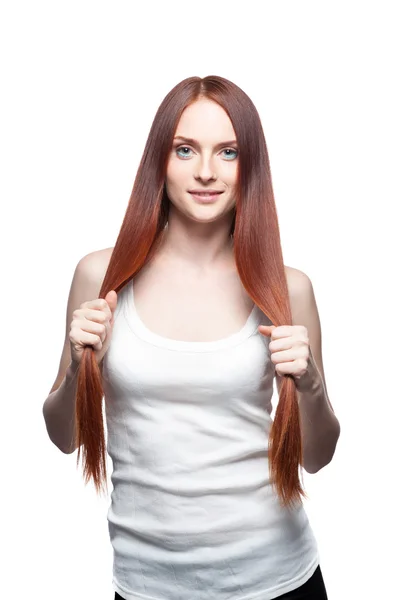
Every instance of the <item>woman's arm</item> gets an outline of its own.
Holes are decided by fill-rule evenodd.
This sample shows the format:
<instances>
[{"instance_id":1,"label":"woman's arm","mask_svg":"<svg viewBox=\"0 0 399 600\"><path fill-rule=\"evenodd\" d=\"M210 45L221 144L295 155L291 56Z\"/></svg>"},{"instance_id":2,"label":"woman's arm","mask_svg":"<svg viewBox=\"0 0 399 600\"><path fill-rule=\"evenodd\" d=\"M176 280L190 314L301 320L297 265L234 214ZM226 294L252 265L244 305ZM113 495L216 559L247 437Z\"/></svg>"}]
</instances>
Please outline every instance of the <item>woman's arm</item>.
<instances>
[{"instance_id":1,"label":"woman's arm","mask_svg":"<svg viewBox=\"0 0 399 600\"><path fill-rule=\"evenodd\" d=\"M332 460L340 433L340 424L335 414L327 393L322 357L322 342L320 321L312 283L306 274L296 269L286 267L293 325L302 325L307 328L309 339L309 350L308 371L299 380L295 380L298 397L304 455L304 467L308 473L315 473L324 467ZM277 376L277 387L281 377Z\"/></svg>"}]
</instances>

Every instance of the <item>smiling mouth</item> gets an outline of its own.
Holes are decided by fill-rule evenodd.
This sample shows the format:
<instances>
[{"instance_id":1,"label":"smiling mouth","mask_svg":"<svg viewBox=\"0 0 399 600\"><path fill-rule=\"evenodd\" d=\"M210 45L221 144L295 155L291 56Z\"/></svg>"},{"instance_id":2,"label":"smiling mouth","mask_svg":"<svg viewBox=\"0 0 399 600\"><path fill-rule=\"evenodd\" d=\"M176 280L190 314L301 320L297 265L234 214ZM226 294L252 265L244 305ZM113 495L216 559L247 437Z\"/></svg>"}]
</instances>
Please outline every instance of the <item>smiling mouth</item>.
<instances>
[{"instance_id":1,"label":"smiling mouth","mask_svg":"<svg viewBox=\"0 0 399 600\"><path fill-rule=\"evenodd\" d=\"M192 196L195 201L200 204L211 204L215 203L218 198L218 196L222 195L223 192L217 193L197 193L189 192Z\"/></svg>"},{"instance_id":2,"label":"smiling mouth","mask_svg":"<svg viewBox=\"0 0 399 600\"><path fill-rule=\"evenodd\" d=\"M201 198L214 198L214 197L219 195L224 192L189 192L191 195L200 197Z\"/></svg>"}]
</instances>

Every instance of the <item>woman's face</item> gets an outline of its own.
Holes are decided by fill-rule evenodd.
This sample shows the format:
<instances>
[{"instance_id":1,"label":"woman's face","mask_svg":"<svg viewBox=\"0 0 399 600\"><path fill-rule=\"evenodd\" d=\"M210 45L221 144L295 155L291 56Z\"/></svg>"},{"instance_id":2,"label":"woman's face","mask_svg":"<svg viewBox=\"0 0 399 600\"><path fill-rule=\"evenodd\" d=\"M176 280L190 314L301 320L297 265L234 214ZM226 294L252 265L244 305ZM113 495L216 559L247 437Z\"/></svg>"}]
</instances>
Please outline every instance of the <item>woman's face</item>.
<instances>
[{"instance_id":1,"label":"woman's face","mask_svg":"<svg viewBox=\"0 0 399 600\"><path fill-rule=\"evenodd\" d=\"M202 98L185 109L178 124L166 171L166 191L172 205L170 209L175 208L191 219L200 222L212 222L231 212L235 205L235 198L238 158L238 153L235 133L231 121L222 107L215 102ZM191 190L216 190L220 192L210 203L204 203L194 197Z\"/></svg>"}]
</instances>

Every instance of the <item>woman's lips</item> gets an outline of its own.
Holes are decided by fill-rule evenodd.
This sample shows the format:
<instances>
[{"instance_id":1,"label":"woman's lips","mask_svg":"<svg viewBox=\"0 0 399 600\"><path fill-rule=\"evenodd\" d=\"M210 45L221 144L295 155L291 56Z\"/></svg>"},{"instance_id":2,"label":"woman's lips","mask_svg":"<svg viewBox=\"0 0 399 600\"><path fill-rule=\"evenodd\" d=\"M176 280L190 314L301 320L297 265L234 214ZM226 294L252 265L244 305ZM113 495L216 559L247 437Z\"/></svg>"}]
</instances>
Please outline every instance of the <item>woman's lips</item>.
<instances>
[{"instance_id":1,"label":"woman's lips","mask_svg":"<svg viewBox=\"0 0 399 600\"><path fill-rule=\"evenodd\" d=\"M214 193L200 193L202 194L197 193L189 192L194 198L200 202L205 203L213 202L213 201L219 196L224 192Z\"/></svg>"}]
</instances>

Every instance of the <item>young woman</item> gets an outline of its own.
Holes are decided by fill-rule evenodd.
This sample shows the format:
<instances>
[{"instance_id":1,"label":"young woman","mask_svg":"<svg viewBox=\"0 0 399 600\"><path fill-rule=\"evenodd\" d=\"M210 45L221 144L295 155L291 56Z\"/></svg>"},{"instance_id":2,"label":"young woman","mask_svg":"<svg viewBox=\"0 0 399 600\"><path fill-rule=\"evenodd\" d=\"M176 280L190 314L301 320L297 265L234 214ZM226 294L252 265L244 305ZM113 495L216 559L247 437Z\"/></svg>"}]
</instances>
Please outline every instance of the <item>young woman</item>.
<instances>
[{"instance_id":1,"label":"young woman","mask_svg":"<svg viewBox=\"0 0 399 600\"><path fill-rule=\"evenodd\" d=\"M108 513L110 539L114 549L113 584L116 598L128 600L266 600L277 598L320 600L327 598L321 570L317 543L302 504L298 466L313 474L332 460L341 428L327 396L321 353L321 332L311 281L303 272L283 264L267 149L259 116L251 100L239 87L222 77L187 78L170 91L157 111L138 170L128 206L115 247L91 253L78 261L68 301L67 330L58 376L43 409L49 436L63 452L83 451L86 481L92 478L98 491L106 484L106 450L113 461L111 504ZM274 377L280 394L274 420L271 416ZM108 438L105 446L102 404L104 395Z\"/></svg>"}]
</instances>

